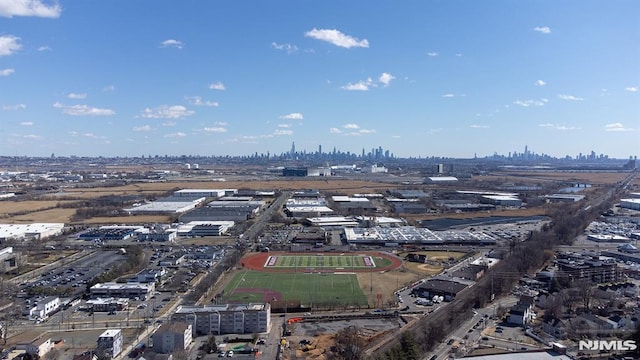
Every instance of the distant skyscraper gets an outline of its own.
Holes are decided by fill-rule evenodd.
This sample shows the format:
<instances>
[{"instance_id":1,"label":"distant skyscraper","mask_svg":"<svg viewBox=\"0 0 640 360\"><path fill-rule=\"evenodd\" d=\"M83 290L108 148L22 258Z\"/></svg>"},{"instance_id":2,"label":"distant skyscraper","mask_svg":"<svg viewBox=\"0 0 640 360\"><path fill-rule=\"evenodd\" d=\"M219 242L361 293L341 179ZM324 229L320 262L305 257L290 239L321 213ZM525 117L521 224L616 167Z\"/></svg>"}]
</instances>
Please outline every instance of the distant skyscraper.
<instances>
[{"instance_id":1,"label":"distant skyscraper","mask_svg":"<svg viewBox=\"0 0 640 360\"><path fill-rule=\"evenodd\" d=\"M295 144L295 142L292 142L292 144L290 154L293 158L294 157L296 153Z\"/></svg>"},{"instance_id":2,"label":"distant skyscraper","mask_svg":"<svg viewBox=\"0 0 640 360\"><path fill-rule=\"evenodd\" d=\"M321 154L322 154L322 145L319 145L318 148L318 153Z\"/></svg>"}]
</instances>

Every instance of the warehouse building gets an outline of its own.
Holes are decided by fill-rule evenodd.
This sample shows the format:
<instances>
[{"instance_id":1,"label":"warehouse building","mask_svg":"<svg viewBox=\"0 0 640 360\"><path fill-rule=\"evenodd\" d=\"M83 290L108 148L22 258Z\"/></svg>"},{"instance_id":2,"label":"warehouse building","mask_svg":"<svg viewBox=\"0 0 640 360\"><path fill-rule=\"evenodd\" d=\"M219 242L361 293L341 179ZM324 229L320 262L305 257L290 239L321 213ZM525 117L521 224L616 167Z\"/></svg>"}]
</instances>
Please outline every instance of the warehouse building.
<instances>
[{"instance_id":1,"label":"warehouse building","mask_svg":"<svg viewBox=\"0 0 640 360\"><path fill-rule=\"evenodd\" d=\"M30 239L37 240L42 240L54 236L60 235L64 228L64 223L33 223L31 224L0 224L0 243L10 240L26 240Z\"/></svg>"},{"instance_id":2,"label":"warehouse building","mask_svg":"<svg viewBox=\"0 0 640 360\"><path fill-rule=\"evenodd\" d=\"M484 195L480 198L482 202L492 204L497 206L512 207L522 207L522 201L517 197L513 195Z\"/></svg>"},{"instance_id":3,"label":"warehouse building","mask_svg":"<svg viewBox=\"0 0 640 360\"><path fill-rule=\"evenodd\" d=\"M186 224L178 226L178 235L184 237L193 237L216 236L221 236L225 234L229 229L235 225L235 221L192 221Z\"/></svg>"},{"instance_id":4,"label":"warehouse building","mask_svg":"<svg viewBox=\"0 0 640 360\"><path fill-rule=\"evenodd\" d=\"M167 197L149 203L136 206L129 208L123 210L130 214L143 213L163 213L161 214L170 213L168 214L183 213L195 208L201 204L206 200L206 197L197 197L193 198L189 197Z\"/></svg>"},{"instance_id":5,"label":"warehouse building","mask_svg":"<svg viewBox=\"0 0 640 360\"><path fill-rule=\"evenodd\" d=\"M620 207L623 208L635 210L640 210L640 199L636 198L630 198L628 199L621 199L620 203Z\"/></svg>"},{"instance_id":6,"label":"warehouse building","mask_svg":"<svg viewBox=\"0 0 640 360\"><path fill-rule=\"evenodd\" d=\"M182 189L174 192L174 197L188 197L192 198L196 197L217 198L225 196L229 196L233 195L237 193L237 189Z\"/></svg>"},{"instance_id":7,"label":"warehouse building","mask_svg":"<svg viewBox=\"0 0 640 360\"><path fill-rule=\"evenodd\" d=\"M552 195L547 195L546 194L545 199L550 202L577 202L582 200L586 197L584 195L572 194L550 194Z\"/></svg>"},{"instance_id":8,"label":"warehouse building","mask_svg":"<svg viewBox=\"0 0 640 360\"><path fill-rule=\"evenodd\" d=\"M78 238L82 240L90 240L111 241L126 240L131 238L139 232L144 232L145 230L144 226L120 226L114 225L112 226L103 226L99 228L95 229L91 229L78 235Z\"/></svg>"},{"instance_id":9,"label":"warehouse building","mask_svg":"<svg viewBox=\"0 0 640 360\"><path fill-rule=\"evenodd\" d=\"M270 322L271 308L269 303L251 303L245 304L204 305L198 306L179 306L172 316L172 321L186 323L191 325L196 334L200 335L215 334L267 333L270 329Z\"/></svg>"},{"instance_id":10,"label":"warehouse building","mask_svg":"<svg viewBox=\"0 0 640 360\"><path fill-rule=\"evenodd\" d=\"M253 217L261 210L265 203L264 201L244 200L213 201L206 205L181 216L180 221L185 223L193 221L233 221L240 222L245 221Z\"/></svg>"}]
</instances>

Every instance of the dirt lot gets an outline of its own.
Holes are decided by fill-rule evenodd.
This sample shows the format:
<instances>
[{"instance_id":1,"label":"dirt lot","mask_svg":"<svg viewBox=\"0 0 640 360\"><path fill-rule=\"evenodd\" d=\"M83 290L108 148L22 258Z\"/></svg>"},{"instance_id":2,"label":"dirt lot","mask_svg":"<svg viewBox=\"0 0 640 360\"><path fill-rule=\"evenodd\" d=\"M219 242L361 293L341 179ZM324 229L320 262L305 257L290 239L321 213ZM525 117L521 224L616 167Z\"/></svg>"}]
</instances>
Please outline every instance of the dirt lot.
<instances>
[{"instance_id":1,"label":"dirt lot","mask_svg":"<svg viewBox=\"0 0 640 360\"><path fill-rule=\"evenodd\" d=\"M412 272L399 270L390 271L381 273L358 273L357 275L358 283L366 296L369 303L370 304L375 307L387 307L393 304L395 305L395 298L392 292L405 285L413 282L420 278L420 276ZM382 298L380 300L381 303L378 303L377 294L381 294Z\"/></svg>"},{"instance_id":2,"label":"dirt lot","mask_svg":"<svg viewBox=\"0 0 640 360\"><path fill-rule=\"evenodd\" d=\"M505 172L501 174L495 174L481 177L484 180L497 180L506 182L523 183L536 183L555 182L578 183L586 183L595 185L608 184L613 184L626 178L630 173L614 172L517 172Z\"/></svg>"}]
</instances>

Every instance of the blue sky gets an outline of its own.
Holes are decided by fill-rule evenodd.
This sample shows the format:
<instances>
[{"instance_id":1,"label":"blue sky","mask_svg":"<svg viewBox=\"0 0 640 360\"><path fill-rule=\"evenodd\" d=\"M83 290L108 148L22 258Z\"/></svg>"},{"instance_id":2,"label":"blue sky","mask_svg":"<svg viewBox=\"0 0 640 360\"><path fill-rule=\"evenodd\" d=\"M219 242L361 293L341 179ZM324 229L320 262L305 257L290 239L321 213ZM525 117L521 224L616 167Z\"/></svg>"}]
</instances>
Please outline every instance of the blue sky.
<instances>
[{"instance_id":1,"label":"blue sky","mask_svg":"<svg viewBox=\"0 0 640 360\"><path fill-rule=\"evenodd\" d=\"M436 1L422 0L392 1L237 1L194 1L141 0L87 1L0 0L0 155L122 156L161 155L234 155L287 152L295 140L297 150L337 149L356 153L380 146L399 156L432 156L473 157L528 149L557 156L591 152L622 158L640 153L640 1L591 1Z\"/></svg>"}]
</instances>

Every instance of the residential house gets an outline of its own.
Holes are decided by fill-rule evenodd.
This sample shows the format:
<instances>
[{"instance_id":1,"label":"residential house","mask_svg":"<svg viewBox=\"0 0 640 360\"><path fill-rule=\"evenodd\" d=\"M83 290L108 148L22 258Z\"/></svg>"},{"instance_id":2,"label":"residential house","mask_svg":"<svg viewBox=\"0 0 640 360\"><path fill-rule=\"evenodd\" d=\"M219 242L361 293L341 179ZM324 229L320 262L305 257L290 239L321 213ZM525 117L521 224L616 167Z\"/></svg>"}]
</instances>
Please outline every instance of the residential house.
<instances>
[{"instance_id":1,"label":"residential house","mask_svg":"<svg viewBox=\"0 0 640 360\"><path fill-rule=\"evenodd\" d=\"M153 335L153 348L156 353L171 353L173 352L187 349L193 339L192 330L192 326L189 324L181 322L164 323Z\"/></svg>"}]
</instances>

